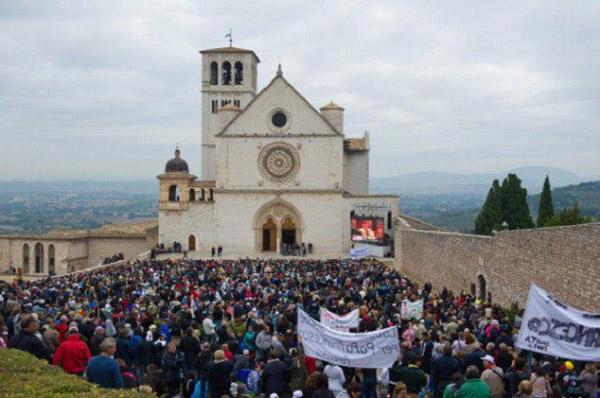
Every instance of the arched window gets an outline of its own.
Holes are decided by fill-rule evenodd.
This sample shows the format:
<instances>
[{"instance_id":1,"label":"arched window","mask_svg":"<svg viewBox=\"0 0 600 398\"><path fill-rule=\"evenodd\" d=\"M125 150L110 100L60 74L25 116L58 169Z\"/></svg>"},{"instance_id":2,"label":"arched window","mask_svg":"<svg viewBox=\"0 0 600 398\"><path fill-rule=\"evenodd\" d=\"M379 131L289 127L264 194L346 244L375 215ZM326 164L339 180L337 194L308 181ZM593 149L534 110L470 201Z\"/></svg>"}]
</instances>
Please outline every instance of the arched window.
<instances>
[{"instance_id":1,"label":"arched window","mask_svg":"<svg viewBox=\"0 0 600 398\"><path fill-rule=\"evenodd\" d=\"M196 249L196 239L194 235L189 235L188 240L188 250L191 251L195 251Z\"/></svg>"},{"instance_id":2,"label":"arched window","mask_svg":"<svg viewBox=\"0 0 600 398\"><path fill-rule=\"evenodd\" d=\"M235 73L235 80L234 78L235 85L239 85L243 84L243 65L241 62L237 61L234 65Z\"/></svg>"},{"instance_id":3,"label":"arched window","mask_svg":"<svg viewBox=\"0 0 600 398\"><path fill-rule=\"evenodd\" d=\"M209 197L208 199L209 201L213 201L214 200L213 195L213 190L211 187L209 190Z\"/></svg>"},{"instance_id":4,"label":"arched window","mask_svg":"<svg viewBox=\"0 0 600 398\"><path fill-rule=\"evenodd\" d=\"M43 273L44 271L44 249L42 243L38 242L39 243L36 243L34 247L35 257L35 273Z\"/></svg>"},{"instance_id":5,"label":"arched window","mask_svg":"<svg viewBox=\"0 0 600 398\"><path fill-rule=\"evenodd\" d=\"M212 61L210 65L210 85L217 85L218 83L218 66L217 62Z\"/></svg>"},{"instance_id":6,"label":"arched window","mask_svg":"<svg viewBox=\"0 0 600 398\"><path fill-rule=\"evenodd\" d=\"M205 201L205 190L203 187L201 190L201 194L200 201Z\"/></svg>"},{"instance_id":7,"label":"arched window","mask_svg":"<svg viewBox=\"0 0 600 398\"><path fill-rule=\"evenodd\" d=\"M23 258L22 263L23 271L26 275L30 272L29 270L30 254L30 248L28 244L24 244L23 247Z\"/></svg>"},{"instance_id":8,"label":"arched window","mask_svg":"<svg viewBox=\"0 0 600 398\"><path fill-rule=\"evenodd\" d=\"M189 200L191 201L195 201L196 199L195 191L194 189L190 189L189 192Z\"/></svg>"},{"instance_id":9,"label":"arched window","mask_svg":"<svg viewBox=\"0 0 600 398\"><path fill-rule=\"evenodd\" d=\"M54 245L50 244L48 247L48 273L52 275L55 274L55 249Z\"/></svg>"},{"instance_id":10,"label":"arched window","mask_svg":"<svg viewBox=\"0 0 600 398\"><path fill-rule=\"evenodd\" d=\"M169 198L168 200L172 202L178 202L180 199L180 189L178 185L171 185L169 188Z\"/></svg>"},{"instance_id":11,"label":"arched window","mask_svg":"<svg viewBox=\"0 0 600 398\"><path fill-rule=\"evenodd\" d=\"M478 277L479 289L479 294L478 298L482 301L485 301L487 297L486 283L486 279L483 275L479 275Z\"/></svg>"},{"instance_id":12,"label":"arched window","mask_svg":"<svg viewBox=\"0 0 600 398\"><path fill-rule=\"evenodd\" d=\"M230 62L226 61L222 64L222 84L225 85L230 85L231 83L231 66Z\"/></svg>"}]
</instances>

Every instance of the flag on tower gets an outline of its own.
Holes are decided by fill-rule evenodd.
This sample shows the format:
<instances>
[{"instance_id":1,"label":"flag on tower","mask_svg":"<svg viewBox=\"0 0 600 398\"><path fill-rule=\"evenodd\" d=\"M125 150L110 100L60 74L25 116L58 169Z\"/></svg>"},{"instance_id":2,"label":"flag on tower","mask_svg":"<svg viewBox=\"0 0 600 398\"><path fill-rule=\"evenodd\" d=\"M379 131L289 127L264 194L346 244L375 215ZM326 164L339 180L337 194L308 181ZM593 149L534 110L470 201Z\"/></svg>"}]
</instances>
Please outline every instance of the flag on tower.
<instances>
[{"instance_id":1,"label":"flag on tower","mask_svg":"<svg viewBox=\"0 0 600 398\"><path fill-rule=\"evenodd\" d=\"M232 29L230 28L228 33L225 36L225 38L229 38L229 43L231 48L232 44Z\"/></svg>"}]
</instances>

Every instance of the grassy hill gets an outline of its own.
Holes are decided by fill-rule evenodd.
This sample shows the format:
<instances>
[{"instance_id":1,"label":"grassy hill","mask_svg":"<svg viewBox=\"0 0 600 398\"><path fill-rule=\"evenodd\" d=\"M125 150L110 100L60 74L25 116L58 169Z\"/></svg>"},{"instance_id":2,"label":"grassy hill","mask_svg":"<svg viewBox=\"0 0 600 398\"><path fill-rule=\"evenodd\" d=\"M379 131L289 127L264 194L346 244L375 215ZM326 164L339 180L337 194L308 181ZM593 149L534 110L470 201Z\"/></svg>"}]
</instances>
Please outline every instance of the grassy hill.
<instances>
[{"instance_id":1,"label":"grassy hill","mask_svg":"<svg viewBox=\"0 0 600 398\"><path fill-rule=\"evenodd\" d=\"M564 208L572 207L577 202L583 215L592 217L596 220L600 219L600 181L592 181L553 189L552 194L555 211L558 211ZM529 196L528 201L533 216L536 217L539 203L540 194Z\"/></svg>"}]
</instances>

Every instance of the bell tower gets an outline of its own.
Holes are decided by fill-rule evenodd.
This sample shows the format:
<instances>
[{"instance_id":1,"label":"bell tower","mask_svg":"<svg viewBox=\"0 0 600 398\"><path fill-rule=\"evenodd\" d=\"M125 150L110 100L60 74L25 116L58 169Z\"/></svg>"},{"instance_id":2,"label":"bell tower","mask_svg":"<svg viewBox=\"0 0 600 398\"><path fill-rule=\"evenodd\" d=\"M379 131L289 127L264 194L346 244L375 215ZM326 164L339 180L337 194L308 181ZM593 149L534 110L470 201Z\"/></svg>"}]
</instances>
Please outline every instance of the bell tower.
<instances>
[{"instance_id":1,"label":"bell tower","mask_svg":"<svg viewBox=\"0 0 600 398\"><path fill-rule=\"evenodd\" d=\"M201 180L216 180L216 147L215 136L224 128L223 121L229 118L218 117L218 113L227 106L229 110L233 107L243 110L256 95L257 83L257 67L260 60L253 51L229 46L228 47L209 49L200 51L202 58L202 158Z\"/></svg>"}]
</instances>

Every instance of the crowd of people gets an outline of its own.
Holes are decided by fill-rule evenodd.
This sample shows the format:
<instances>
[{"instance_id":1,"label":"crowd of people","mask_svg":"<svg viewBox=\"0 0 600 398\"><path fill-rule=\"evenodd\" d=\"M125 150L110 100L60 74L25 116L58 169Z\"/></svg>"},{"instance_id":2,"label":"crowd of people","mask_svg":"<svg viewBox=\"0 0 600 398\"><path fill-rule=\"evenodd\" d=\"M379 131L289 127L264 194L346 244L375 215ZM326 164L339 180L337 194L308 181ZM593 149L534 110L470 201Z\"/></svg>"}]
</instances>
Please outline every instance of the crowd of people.
<instances>
[{"instance_id":1,"label":"crowd of people","mask_svg":"<svg viewBox=\"0 0 600 398\"><path fill-rule=\"evenodd\" d=\"M103 262L101 263L104 265L113 263L119 261L124 260L124 253L120 252L122 253L115 254L112 256L104 258Z\"/></svg>"},{"instance_id":2,"label":"crowd of people","mask_svg":"<svg viewBox=\"0 0 600 398\"><path fill-rule=\"evenodd\" d=\"M568 361L526 353L514 348L513 322L501 308L480 301L466 292L434 291L430 283L416 284L389 266L376 260L242 259L233 261L214 258L207 260L142 260L92 271L31 282L16 279L14 283L0 282L0 348L10 347L25 351L105 388L137 388L167 397L211 398L257 396L273 398L356 398L429 396L435 398L545 398L572 397L595 398L598 392L598 370L594 364ZM366 369L346 368L306 356L295 331L298 307L318 320L320 306L342 315L359 308L360 326L350 332L364 332L392 326L398 326L401 351L397 361L388 369ZM402 319L400 308L404 299L424 301L423 319Z\"/></svg>"}]
</instances>

